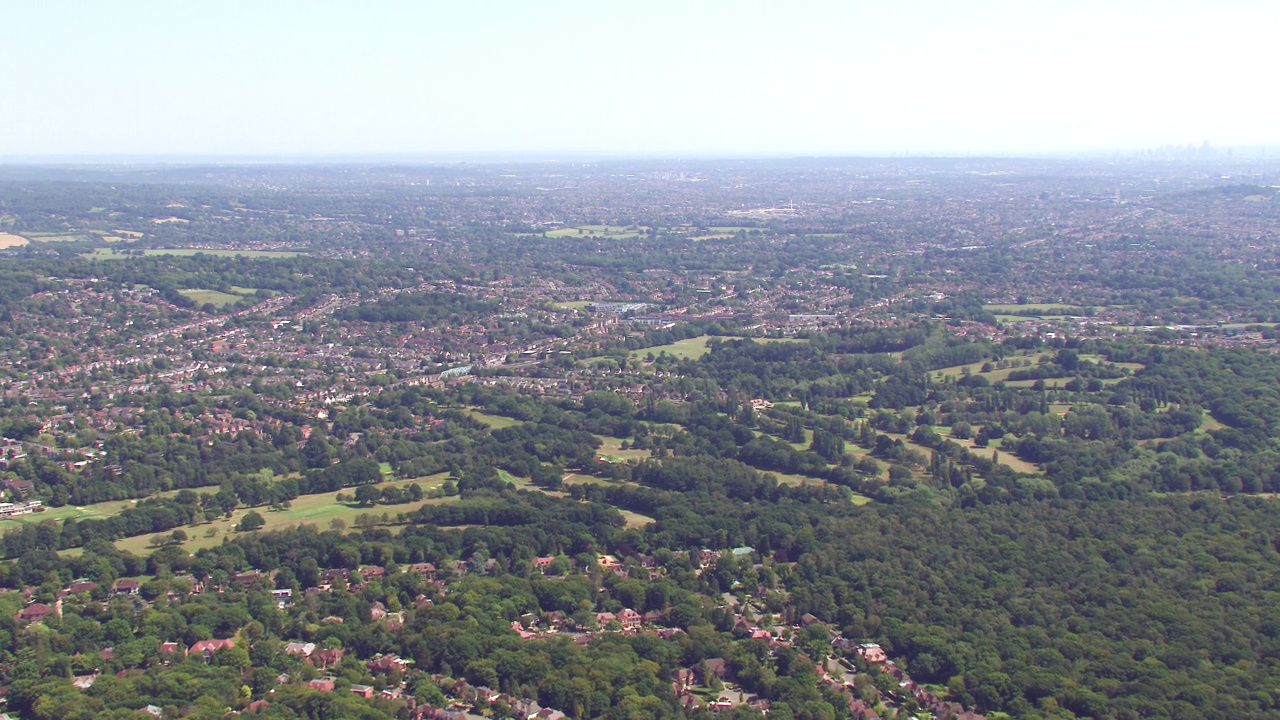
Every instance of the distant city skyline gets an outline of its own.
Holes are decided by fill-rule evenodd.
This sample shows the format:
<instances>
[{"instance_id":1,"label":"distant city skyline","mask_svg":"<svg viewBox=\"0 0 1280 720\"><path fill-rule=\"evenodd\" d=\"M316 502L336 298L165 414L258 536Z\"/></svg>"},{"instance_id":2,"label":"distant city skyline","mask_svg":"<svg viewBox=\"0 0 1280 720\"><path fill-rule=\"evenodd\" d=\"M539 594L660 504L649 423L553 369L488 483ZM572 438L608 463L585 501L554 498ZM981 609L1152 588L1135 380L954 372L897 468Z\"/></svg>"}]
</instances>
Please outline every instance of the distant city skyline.
<instances>
[{"instance_id":1,"label":"distant city skyline","mask_svg":"<svg viewBox=\"0 0 1280 720\"><path fill-rule=\"evenodd\" d=\"M0 162L199 158L211 160L495 159L852 156L1053 156L1209 145L1217 149L1280 146L1279 100L1266 84L1272 28L1280 25L1280 5L1252 0L1213 3L1135 0L1052 2L918 0L898 3L803 1L795 3L725 2L615 4L554 0L537 3L337 2L114 3L56 0L5 8L10 32L0 50Z\"/></svg>"}]
</instances>

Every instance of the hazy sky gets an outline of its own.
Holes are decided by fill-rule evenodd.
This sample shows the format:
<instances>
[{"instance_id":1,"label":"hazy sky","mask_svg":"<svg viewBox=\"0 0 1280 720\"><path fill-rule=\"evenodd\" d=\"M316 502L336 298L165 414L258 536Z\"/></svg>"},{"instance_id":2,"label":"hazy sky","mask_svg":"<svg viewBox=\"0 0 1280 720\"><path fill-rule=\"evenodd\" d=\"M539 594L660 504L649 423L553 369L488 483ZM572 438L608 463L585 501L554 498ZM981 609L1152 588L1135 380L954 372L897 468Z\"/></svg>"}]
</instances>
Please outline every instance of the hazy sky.
<instances>
[{"instance_id":1,"label":"hazy sky","mask_svg":"<svg viewBox=\"0 0 1280 720\"><path fill-rule=\"evenodd\" d=\"M0 156L124 154L236 155L499 154L595 154L633 156L717 156L1024 153L1146 148L1169 144L1280 145L1275 38L1280 16L1277 0L1032 0L634 1L273 1L8 0L0 13Z\"/></svg>"}]
</instances>

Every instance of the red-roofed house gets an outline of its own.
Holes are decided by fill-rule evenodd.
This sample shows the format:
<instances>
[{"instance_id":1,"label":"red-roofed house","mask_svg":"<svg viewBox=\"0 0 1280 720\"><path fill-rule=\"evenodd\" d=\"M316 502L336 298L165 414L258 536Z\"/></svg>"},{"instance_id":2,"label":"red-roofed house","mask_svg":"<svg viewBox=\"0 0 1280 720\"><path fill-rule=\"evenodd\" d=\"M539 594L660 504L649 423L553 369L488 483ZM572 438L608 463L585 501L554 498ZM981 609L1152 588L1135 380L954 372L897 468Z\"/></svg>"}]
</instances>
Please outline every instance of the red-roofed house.
<instances>
[{"instance_id":1,"label":"red-roofed house","mask_svg":"<svg viewBox=\"0 0 1280 720\"><path fill-rule=\"evenodd\" d=\"M206 661L210 660L213 654L220 649L234 647L235 643L233 639L215 639L213 640L203 640L195 643L188 649L188 654L195 654L199 653L204 655Z\"/></svg>"},{"instance_id":2,"label":"red-roofed house","mask_svg":"<svg viewBox=\"0 0 1280 720\"><path fill-rule=\"evenodd\" d=\"M15 617L16 621L29 624L40 623L50 614L54 613L54 608L46 604L40 603L34 603L19 611Z\"/></svg>"}]
</instances>

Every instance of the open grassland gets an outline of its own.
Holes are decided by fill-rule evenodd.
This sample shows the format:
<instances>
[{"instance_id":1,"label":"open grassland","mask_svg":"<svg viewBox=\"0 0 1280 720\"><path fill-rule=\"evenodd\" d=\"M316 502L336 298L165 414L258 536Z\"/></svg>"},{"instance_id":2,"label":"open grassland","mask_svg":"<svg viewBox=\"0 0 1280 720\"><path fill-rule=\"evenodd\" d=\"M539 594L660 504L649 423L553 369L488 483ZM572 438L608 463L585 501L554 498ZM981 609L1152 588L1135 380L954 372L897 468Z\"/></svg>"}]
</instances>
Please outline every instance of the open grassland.
<instances>
[{"instance_id":1,"label":"open grassland","mask_svg":"<svg viewBox=\"0 0 1280 720\"><path fill-rule=\"evenodd\" d=\"M96 519L104 519L115 515L135 504L136 500L124 500L122 501L111 501L81 506L67 505L55 508L51 507L47 508L42 512L0 519L0 533L8 530L29 523L51 520L61 521L71 517L77 520Z\"/></svg>"},{"instance_id":2,"label":"open grassland","mask_svg":"<svg viewBox=\"0 0 1280 720\"><path fill-rule=\"evenodd\" d=\"M1200 425L1197 429L1197 432L1210 432L1225 429L1227 426L1215 418L1207 411L1205 411Z\"/></svg>"},{"instance_id":3,"label":"open grassland","mask_svg":"<svg viewBox=\"0 0 1280 720\"><path fill-rule=\"evenodd\" d=\"M696 359L707 353L707 344L710 339L709 335L701 337L690 338L672 343L633 351L629 353L631 357L644 358L651 352L656 358L664 352L679 359Z\"/></svg>"},{"instance_id":4,"label":"open grassland","mask_svg":"<svg viewBox=\"0 0 1280 720\"><path fill-rule=\"evenodd\" d=\"M635 350L630 352L630 357L645 358L650 352L656 357L664 352L679 359L698 359L708 351L707 344L715 337L726 342L741 338L725 336L703 336L677 341L673 343ZM789 342L809 342L805 338L749 338L755 342L760 343Z\"/></svg>"},{"instance_id":5,"label":"open grassland","mask_svg":"<svg viewBox=\"0 0 1280 720\"><path fill-rule=\"evenodd\" d=\"M77 233L36 233L27 233L25 237L33 242L45 243L50 242L87 242L94 239L92 235Z\"/></svg>"},{"instance_id":6,"label":"open grassland","mask_svg":"<svg viewBox=\"0 0 1280 720\"><path fill-rule=\"evenodd\" d=\"M552 303L552 307L559 309L582 309L593 302L589 300L580 300L576 301L569 301Z\"/></svg>"},{"instance_id":7,"label":"open grassland","mask_svg":"<svg viewBox=\"0 0 1280 720\"><path fill-rule=\"evenodd\" d=\"M179 291L181 294L190 299L198 305L212 304L216 307L221 308L234 303L241 299L240 295L205 289L188 289Z\"/></svg>"},{"instance_id":8,"label":"open grassland","mask_svg":"<svg viewBox=\"0 0 1280 720\"><path fill-rule=\"evenodd\" d=\"M772 475L778 480L779 484L797 487L803 486L816 487L820 487L824 481L820 479L794 474L781 473L772 471L768 471L766 474ZM864 505L872 502L872 499L859 493L853 492L851 495L851 502L855 505Z\"/></svg>"},{"instance_id":9,"label":"open grassland","mask_svg":"<svg viewBox=\"0 0 1280 720\"><path fill-rule=\"evenodd\" d=\"M640 461L651 457L651 452L646 449L639 450L631 448L624 450L620 447L623 441L618 439L600 435L595 436L603 442L596 454L608 462L624 462L628 460Z\"/></svg>"},{"instance_id":10,"label":"open grassland","mask_svg":"<svg viewBox=\"0 0 1280 720\"><path fill-rule=\"evenodd\" d=\"M122 251L115 248L96 248L90 256L94 259L124 259L135 256L139 252L144 255L151 256L158 255L191 256L199 254L220 257L232 257L241 256L251 258L289 258L304 254L296 251L269 251L224 249L186 248L165 248L128 251Z\"/></svg>"},{"instance_id":11,"label":"open grassland","mask_svg":"<svg viewBox=\"0 0 1280 720\"><path fill-rule=\"evenodd\" d=\"M25 246L30 242L27 238L15 234L5 233L0 233L0 249Z\"/></svg>"},{"instance_id":12,"label":"open grassland","mask_svg":"<svg viewBox=\"0 0 1280 720\"><path fill-rule=\"evenodd\" d=\"M1060 312L1080 307L1078 306L1060 303L1029 303L1027 304L987 304L982 307L993 313L1017 313Z\"/></svg>"},{"instance_id":13,"label":"open grassland","mask_svg":"<svg viewBox=\"0 0 1280 720\"><path fill-rule=\"evenodd\" d=\"M1030 365L1018 367L997 368L985 373L980 370L986 363L990 362L994 365L995 361L987 360L961 365L947 367L932 371L935 377L940 378L950 377L954 380L963 377L966 373L970 375L980 375L992 383L1004 380L1015 370L1032 367L1040 363L1047 356L1042 354L1007 358L1011 360L1029 361Z\"/></svg>"},{"instance_id":14,"label":"open grassland","mask_svg":"<svg viewBox=\"0 0 1280 720\"><path fill-rule=\"evenodd\" d=\"M474 419L489 426L490 429L496 429L518 425L521 421L509 417L489 414L473 409L464 409L463 412L469 415Z\"/></svg>"},{"instance_id":15,"label":"open grassland","mask_svg":"<svg viewBox=\"0 0 1280 720\"><path fill-rule=\"evenodd\" d=\"M999 458L999 463L1007 466L1017 472L1026 474L1043 475L1043 470L1037 466L1020 459L1007 450L1000 453ZM977 456L991 459L999 448L989 447L985 448L969 447L970 452Z\"/></svg>"},{"instance_id":16,"label":"open grassland","mask_svg":"<svg viewBox=\"0 0 1280 720\"><path fill-rule=\"evenodd\" d=\"M654 518L628 510L618 509L623 516L626 522L625 527L629 529L635 529L642 528L654 522Z\"/></svg>"},{"instance_id":17,"label":"open grassland","mask_svg":"<svg viewBox=\"0 0 1280 720\"><path fill-rule=\"evenodd\" d=\"M649 228L633 226L629 227L605 225L581 225L547 231L545 236L556 238L574 237L620 239L641 237L647 234Z\"/></svg>"},{"instance_id":18,"label":"open grassland","mask_svg":"<svg viewBox=\"0 0 1280 720\"><path fill-rule=\"evenodd\" d=\"M342 521L344 527L351 528L359 516L367 514L379 516L386 512L392 518L401 513L410 513L428 504L442 504L454 501L456 497L443 497L396 505L376 505L363 507L347 502L338 502L336 496L340 493L347 497L354 495L355 488L346 488L340 491L301 496L292 501L288 510L270 511L265 506L254 508L238 508L229 519L222 519L182 528L190 538L181 545L188 553L222 543L224 537L241 535L233 530L246 513L252 510L258 512L265 521L262 531L280 530L307 524L314 524L321 530L328 530L335 519ZM426 491L441 487L447 478L447 472L421 478L380 484L378 487L404 487L416 483ZM144 535L117 541L116 547L142 555L150 552L152 535Z\"/></svg>"}]
</instances>

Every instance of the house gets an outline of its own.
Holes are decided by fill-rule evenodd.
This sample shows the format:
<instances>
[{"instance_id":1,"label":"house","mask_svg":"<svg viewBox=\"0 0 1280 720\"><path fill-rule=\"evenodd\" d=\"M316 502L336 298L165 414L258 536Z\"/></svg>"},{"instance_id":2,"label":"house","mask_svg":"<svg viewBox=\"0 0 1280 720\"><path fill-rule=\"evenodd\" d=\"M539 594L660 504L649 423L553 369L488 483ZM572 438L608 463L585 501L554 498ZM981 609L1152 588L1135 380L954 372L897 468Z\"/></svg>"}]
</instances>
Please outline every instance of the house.
<instances>
[{"instance_id":1,"label":"house","mask_svg":"<svg viewBox=\"0 0 1280 720\"><path fill-rule=\"evenodd\" d=\"M9 478L4 480L0 485L4 489L11 490L19 499L29 497L34 494L34 485L32 481L20 479Z\"/></svg>"},{"instance_id":2,"label":"house","mask_svg":"<svg viewBox=\"0 0 1280 720\"><path fill-rule=\"evenodd\" d=\"M307 687L325 692L333 692L335 688L335 678L331 677L324 678L320 678L308 681L304 683Z\"/></svg>"},{"instance_id":3,"label":"house","mask_svg":"<svg viewBox=\"0 0 1280 720\"><path fill-rule=\"evenodd\" d=\"M872 643L864 643L859 648L859 652L867 662L875 664L885 663L888 659L883 649L878 644Z\"/></svg>"},{"instance_id":4,"label":"house","mask_svg":"<svg viewBox=\"0 0 1280 720\"><path fill-rule=\"evenodd\" d=\"M172 655L177 654L182 648L177 642L166 642L161 644L159 650L161 654Z\"/></svg>"},{"instance_id":5,"label":"house","mask_svg":"<svg viewBox=\"0 0 1280 720\"><path fill-rule=\"evenodd\" d=\"M386 573L385 568L376 566L361 567L357 572L366 580L370 580L377 578L385 577Z\"/></svg>"},{"instance_id":6,"label":"house","mask_svg":"<svg viewBox=\"0 0 1280 720\"><path fill-rule=\"evenodd\" d=\"M72 582L67 589L69 594L78 594L91 592L96 586L95 582L84 580Z\"/></svg>"},{"instance_id":7,"label":"house","mask_svg":"<svg viewBox=\"0 0 1280 720\"><path fill-rule=\"evenodd\" d=\"M335 648L333 649L321 649L316 651L309 659L312 664L321 669L327 669L337 666L343 657L344 650Z\"/></svg>"},{"instance_id":8,"label":"house","mask_svg":"<svg viewBox=\"0 0 1280 720\"><path fill-rule=\"evenodd\" d=\"M94 683L99 674L95 671L93 674L76 676L72 677L72 683L75 688L82 690L88 690Z\"/></svg>"},{"instance_id":9,"label":"house","mask_svg":"<svg viewBox=\"0 0 1280 720\"><path fill-rule=\"evenodd\" d=\"M284 654L294 654L301 655L305 658L310 658L316 650L316 644L309 642L299 642L295 641L288 643L284 649Z\"/></svg>"},{"instance_id":10,"label":"house","mask_svg":"<svg viewBox=\"0 0 1280 720\"><path fill-rule=\"evenodd\" d=\"M371 661L366 664L371 672L389 672L396 670L403 672L412 661L403 659L394 654L390 654L380 656Z\"/></svg>"},{"instance_id":11,"label":"house","mask_svg":"<svg viewBox=\"0 0 1280 720\"><path fill-rule=\"evenodd\" d=\"M287 588L272 590L272 596L280 610L292 605L292 590Z\"/></svg>"},{"instance_id":12,"label":"house","mask_svg":"<svg viewBox=\"0 0 1280 720\"><path fill-rule=\"evenodd\" d=\"M235 643L234 639L214 639L212 640L203 640L195 643L188 649L188 655L196 654L198 653L203 655L206 661L210 660L215 652L221 649L234 647Z\"/></svg>"},{"instance_id":13,"label":"house","mask_svg":"<svg viewBox=\"0 0 1280 720\"><path fill-rule=\"evenodd\" d=\"M237 574L233 576L232 581L247 589L253 586L259 580L266 576L261 572L255 570Z\"/></svg>"},{"instance_id":14,"label":"house","mask_svg":"<svg viewBox=\"0 0 1280 720\"><path fill-rule=\"evenodd\" d=\"M141 583L137 580L131 579L122 579L116 581L113 587L112 595L122 595L135 596L139 595Z\"/></svg>"},{"instance_id":15,"label":"house","mask_svg":"<svg viewBox=\"0 0 1280 720\"><path fill-rule=\"evenodd\" d=\"M733 679L733 674L727 662L722 658L711 658L704 661L707 669L711 674L723 681ZM702 679L705 683L706 678Z\"/></svg>"},{"instance_id":16,"label":"house","mask_svg":"<svg viewBox=\"0 0 1280 720\"><path fill-rule=\"evenodd\" d=\"M698 684L697 679L695 674L692 669L686 668L675 670L673 677L673 690L676 694L680 694Z\"/></svg>"},{"instance_id":17,"label":"house","mask_svg":"<svg viewBox=\"0 0 1280 720\"><path fill-rule=\"evenodd\" d=\"M322 574L322 580L323 584L331 584L339 579L346 581L349 579L349 572L344 568L339 568L337 569L327 569Z\"/></svg>"},{"instance_id":18,"label":"house","mask_svg":"<svg viewBox=\"0 0 1280 720\"><path fill-rule=\"evenodd\" d=\"M540 573L545 574L551 567L554 561L554 557L540 557L533 560L533 568Z\"/></svg>"},{"instance_id":19,"label":"house","mask_svg":"<svg viewBox=\"0 0 1280 720\"><path fill-rule=\"evenodd\" d=\"M639 613L632 609L626 608L616 615L624 630L637 630L643 623L643 617Z\"/></svg>"},{"instance_id":20,"label":"house","mask_svg":"<svg viewBox=\"0 0 1280 720\"><path fill-rule=\"evenodd\" d=\"M431 563L416 563L410 565L407 571L409 572L421 574L427 576L433 576L436 572L436 567Z\"/></svg>"},{"instance_id":21,"label":"house","mask_svg":"<svg viewBox=\"0 0 1280 720\"><path fill-rule=\"evenodd\" d=\"M371 698L374 693L374 687L369 685L359 684L353 684L349 687L351 692L359 696L366 698Z\"/></svg>"},{"instance_id":22,"label":"house","mask_svg":"<svg viewBox=\"0 0 1280 720\"><path fill-rule=\"evenodd\" d=\"M41 623L50 614L54 612L54 608L46 604L40 603L34 603L19 611L14 618L17 622L30 624Z\"/></svg>"}]
</instances>

